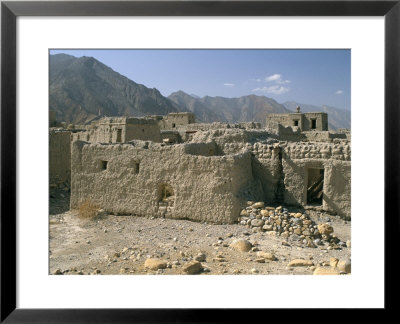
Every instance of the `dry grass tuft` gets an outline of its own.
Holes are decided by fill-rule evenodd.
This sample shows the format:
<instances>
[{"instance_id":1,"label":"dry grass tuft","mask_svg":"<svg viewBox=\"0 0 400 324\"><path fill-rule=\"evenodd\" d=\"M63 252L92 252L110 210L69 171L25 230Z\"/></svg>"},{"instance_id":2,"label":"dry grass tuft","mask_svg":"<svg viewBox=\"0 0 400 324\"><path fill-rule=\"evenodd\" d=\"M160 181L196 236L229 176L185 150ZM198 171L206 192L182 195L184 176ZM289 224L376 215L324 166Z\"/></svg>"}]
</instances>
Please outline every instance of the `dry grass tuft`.
<instances>
[{"instance_id":1,"label":"dry grass tuft","mask_svg":"<svg viewBox=\"0 0 400 324\"><path fill-rule=\"evenodd\" d=\"M79 206L79 210L78 217L84 219L94 219L98 216L98 212L99 208L92 202L87 200L87 201L82 202Z\"/></svg>"}]
</instances>

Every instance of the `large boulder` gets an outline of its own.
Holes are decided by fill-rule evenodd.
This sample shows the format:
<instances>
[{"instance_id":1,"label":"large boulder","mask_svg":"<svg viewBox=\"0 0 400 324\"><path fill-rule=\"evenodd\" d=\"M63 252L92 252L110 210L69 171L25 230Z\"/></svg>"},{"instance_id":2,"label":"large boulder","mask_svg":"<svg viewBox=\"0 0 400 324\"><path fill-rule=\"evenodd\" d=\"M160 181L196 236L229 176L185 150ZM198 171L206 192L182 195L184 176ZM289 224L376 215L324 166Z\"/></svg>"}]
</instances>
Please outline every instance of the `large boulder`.
<instances>
[{"instance_id":1,"label":"large boulder","mask_svg":"<svg viewBox=\"0 0 400 324\"><path fill-rule=\"evenodd\" d=\"M250 251L252 247L252 244L248 241L244 239L238 239L234 241L229 245L234 249L238 251L245 252L246 252Z\"/></svg>"}]
</instances>

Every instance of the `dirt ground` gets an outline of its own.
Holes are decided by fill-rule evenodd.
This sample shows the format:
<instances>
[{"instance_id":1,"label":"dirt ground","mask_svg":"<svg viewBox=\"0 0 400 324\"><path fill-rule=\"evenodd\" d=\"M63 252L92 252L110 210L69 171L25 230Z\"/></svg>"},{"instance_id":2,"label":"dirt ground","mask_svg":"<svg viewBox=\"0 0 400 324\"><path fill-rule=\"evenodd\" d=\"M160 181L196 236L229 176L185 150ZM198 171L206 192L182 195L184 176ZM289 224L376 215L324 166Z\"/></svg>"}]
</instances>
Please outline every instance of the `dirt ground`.
<instances>
[{"instance_id":1,"label":"dirt ground","mask_svg":"<svg viewBox=\"0 0 400 324\"><path fill-rule=\"evenodd\" d=\"M79 218L77 211L69 211L69 196L67 191L53 191L50 196L49 239L49 274L109 275L118 274L128 275L143 274L161 274L166 275L183 274L183 267L200 253L205 254L206 260L201 262L205 270L199 275L244 274L312 274L316 266L329 267L330 258L334 257L340 260L346 260L351 258L350 248L328 249L327 245L311 248L305 247L295 241L261 232L253 233L251 229L242 225L215 225L182 220L109 215L93 220ZM343 220L336 216L323 215L310 215L317 224L329 222L333 227L335 235L343 242L350 240L351 222ZM154 270L145 269L144 264L147 258L157 258L167 261L168 267L164 269ZM235 250L229 246L234 240L244 238L253 244L253 249L248 252L242 252ZM288 267L289 261L300 258L312 261L313 266ZM276 261L260 260L257 251L274 253Z\"/></svg>"}]
</instances>

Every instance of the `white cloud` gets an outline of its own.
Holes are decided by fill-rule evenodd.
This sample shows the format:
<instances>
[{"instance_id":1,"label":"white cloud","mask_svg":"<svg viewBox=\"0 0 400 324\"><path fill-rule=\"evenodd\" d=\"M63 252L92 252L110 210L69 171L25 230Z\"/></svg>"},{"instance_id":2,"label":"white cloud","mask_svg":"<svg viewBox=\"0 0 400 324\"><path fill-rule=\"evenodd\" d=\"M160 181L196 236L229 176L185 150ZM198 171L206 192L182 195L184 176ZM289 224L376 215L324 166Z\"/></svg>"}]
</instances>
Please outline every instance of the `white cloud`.
<instances>
[{"instance_id":1,"label":"white cloud","mask_svg":"<svg viewBox=\"0 0 400 324\"><path fill-rule=\"evenodd\" d=\"M281 79L281 75L279 74L274 74L270 76L267 76L265 79L266 82L277 81Z\"/></svg>"},{"instance_id":2,"label":"white cloud","mask_svg":"<svg viewBox=\"0 0 400 324\"><path fill-rule=\"evenodd\" d=\"M232 87L235 85L232 83L225 83L223 85L228 87Z\"/></svg>"},{"instance_id":3,"label":"white cloud","mask_svg":"<svg viewBox=\"0 0 400 324\"><path fill-rule=\"evenodd\" d=\"M290 90L286 87L279 85L275 85L273 86L256 88L251 91L255 92L259 92L275 94L277 95L285 93L289 91Z\"/></svg>"},{"instance_id":4,"label":"white cloud","mask_svg":"<svg viewBox=\"0 0 400 324\"><path fill-rule=\"evenodd\" d=\"M336 94L339 94L337 95L343 94L343 90L338 90L337 89Z\"/></svg>"},{"instance_id":5,"label":"white cloud","mask_svg":"<svg viewBox=\"0 0 400 324\"><path fill-rule=\"evenodd\" d=\"M278 84L288 84L292 82L289 80L285 80L283 79L281 74L273 74L273 75L265 77L265 81L268 82L274 82Z\"/></svg>"}]
</instances>

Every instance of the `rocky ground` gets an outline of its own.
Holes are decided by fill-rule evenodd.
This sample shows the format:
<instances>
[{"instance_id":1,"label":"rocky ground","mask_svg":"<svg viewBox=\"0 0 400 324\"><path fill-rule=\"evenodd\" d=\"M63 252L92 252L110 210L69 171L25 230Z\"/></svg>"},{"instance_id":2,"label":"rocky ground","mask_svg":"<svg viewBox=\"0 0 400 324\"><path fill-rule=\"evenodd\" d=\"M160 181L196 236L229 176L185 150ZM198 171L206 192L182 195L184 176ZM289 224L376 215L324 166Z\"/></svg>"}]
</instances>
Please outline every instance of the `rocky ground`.
<instances>
[{"instance_id":1,"label":"rocky ground","mask_svg":"<svg viewBox=\"0 0 400 324\"><path fill-rule=\"evenodd\" d=\"M133 275L138 274L198 274L202 275L241 274L347 274L351 272L350 229L351 222L323 213L301 211L298 217L294 216L300 211L287 208L280 209L269 219L271 210L268 210L262 224L272 228L266 231L251 225L257 223L254 219L261 220L259 210L252 215L252 207L247 207L248 219L241 224L227 225L215 225L184 220L175 220L160 218L148 218L133 216L120 216L103 214L95 219L79 219L77 211L69 211L69 196L67 190L52 190L50 198L49 240L50 274L108 275L113 274ZM325 224L322 228L333 228L336 242L341 244L333 244L332 237L315 242L315 236L311 241L300 235L292 235L297 229L293 221L295 217L301 219L301 214L303 221L316 236L318 225ZM281 218L290 235L283 235L277 229L276 221L281 225Z\"/></svg>"}]
</instances>

